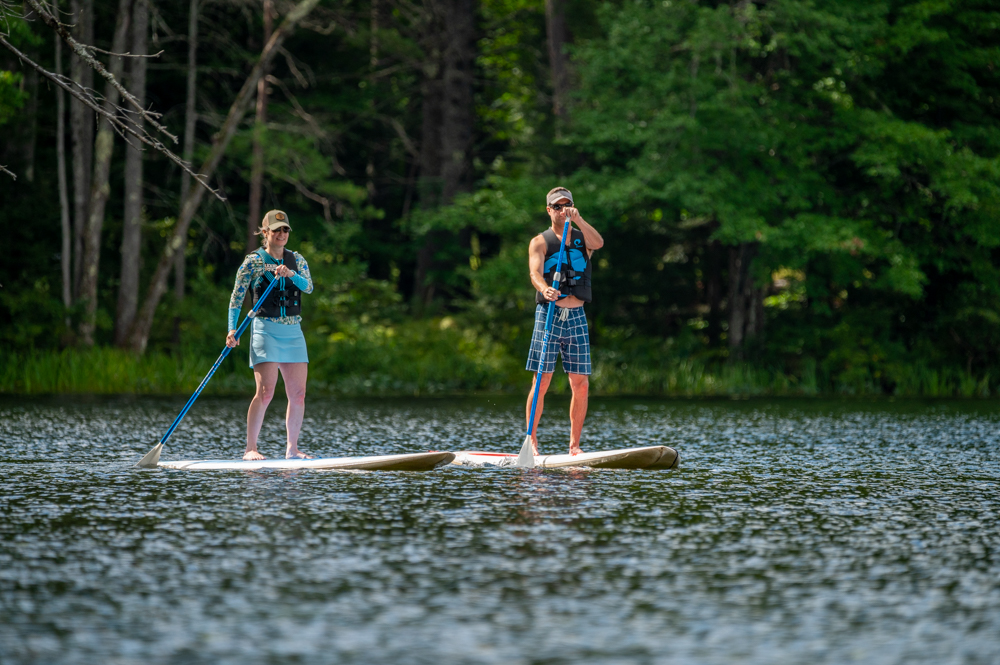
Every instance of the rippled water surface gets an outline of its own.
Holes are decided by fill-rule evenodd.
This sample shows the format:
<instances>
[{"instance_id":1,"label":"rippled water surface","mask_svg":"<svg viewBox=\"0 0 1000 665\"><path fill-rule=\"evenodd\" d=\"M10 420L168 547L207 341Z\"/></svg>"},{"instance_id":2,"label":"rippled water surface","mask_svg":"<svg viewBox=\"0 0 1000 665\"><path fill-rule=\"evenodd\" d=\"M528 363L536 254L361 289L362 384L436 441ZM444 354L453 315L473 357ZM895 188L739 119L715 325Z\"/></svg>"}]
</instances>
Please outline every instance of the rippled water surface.
<instances>
[{"instance_id":1,"label":"rippled water surface","mask_svg":"<svg viewBox=\"0 0 1000 665\"><path fill-rule=\"evenodd\" d=\"M993 403L717 402L593 401L583 444L589 450L664 442L680 450L678 471L559 471L446 468L427 473L345 472L184 472L132 468L171 422L184 400L4 400L0 409L0 663L878 663L1000 663L1000 411ZM519 400L471 399L434 401L310 401L301 446L328 456L471 448L517 451L524 408ZM201 399L168 444L163 459L234 458L241 452L246 401ZM541 433L545 453L566 447L566 401L552 398ZM275 403L265 425L263 451L272 456L282 451L281 404Z\"/></svg>"}]
</instances>

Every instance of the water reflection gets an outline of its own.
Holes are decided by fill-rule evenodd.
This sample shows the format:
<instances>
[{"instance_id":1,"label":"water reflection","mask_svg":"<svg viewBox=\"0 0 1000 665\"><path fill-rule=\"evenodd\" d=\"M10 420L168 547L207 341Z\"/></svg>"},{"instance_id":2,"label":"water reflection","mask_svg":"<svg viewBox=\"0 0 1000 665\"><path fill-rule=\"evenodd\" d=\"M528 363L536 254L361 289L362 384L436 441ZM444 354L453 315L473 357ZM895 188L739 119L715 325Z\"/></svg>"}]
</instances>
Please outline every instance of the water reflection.
<instances>
[{"instance_id":1,"label":"water reflection","mask_svg":"<svg viewBox=\"0 0 1000 665\"><path fill-rule=\"evenodd\" d=\"M684 403L596 400L586 428L588 450L664 443L680 450L684 461L675 472L448 468L425 474L297 471L216 472L138 471L131 467L173 417L183 400L0 401L0 663L83 663L389 663L628 662L651 663L1000 663L1000 524L1000 416L992 404L792 402ZM325 456L414 452L435 448L515 450L523 403L477 400L310 403L302 445ZM242 450L244 403L209 399L190 415L164 451L164 459L233 458ZM564 437L567 425L555 416L540 429L543 449ZM263 445L277 451L284 438L279 417L264 423Z\"/></svg>"}]
</instances>

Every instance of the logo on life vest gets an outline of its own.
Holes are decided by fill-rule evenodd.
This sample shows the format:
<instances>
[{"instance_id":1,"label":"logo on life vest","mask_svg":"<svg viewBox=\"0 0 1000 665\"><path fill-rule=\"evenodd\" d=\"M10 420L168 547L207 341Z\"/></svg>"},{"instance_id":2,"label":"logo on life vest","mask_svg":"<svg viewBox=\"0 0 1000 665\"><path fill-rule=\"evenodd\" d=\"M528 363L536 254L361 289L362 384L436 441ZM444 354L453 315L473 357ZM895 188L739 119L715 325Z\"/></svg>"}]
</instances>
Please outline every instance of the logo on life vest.
<instances>
[{"instance_id":1,"label":"logo on life vest","mask_svg":"<svg viewBox=\"0 0 1000 665\"><path fill-rule=\"evenodd\" d=\"M581 246L582 242L582 240L578 238L574 239L574 245L578 247Z\"/></svg>"}]
</instances>

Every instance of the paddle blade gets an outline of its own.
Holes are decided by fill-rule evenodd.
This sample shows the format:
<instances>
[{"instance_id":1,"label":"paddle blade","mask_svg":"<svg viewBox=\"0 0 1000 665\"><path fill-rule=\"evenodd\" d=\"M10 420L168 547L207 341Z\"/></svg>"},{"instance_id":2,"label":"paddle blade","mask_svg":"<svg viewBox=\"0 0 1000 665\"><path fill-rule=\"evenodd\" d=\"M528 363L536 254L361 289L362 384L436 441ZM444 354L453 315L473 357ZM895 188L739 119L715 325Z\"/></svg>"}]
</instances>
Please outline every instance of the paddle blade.
<instances>
[{"instance_id":1,"label":"paddle blade","mask_svg":"<svg viewBox=\"0 0 1000 665\"><path fill-rule=\"evenodd\" d=\"M158 464L159 459L163 444L160 442L153 447L135 466L142 468L156 468Z\"/></svg>"},{"instance_id":2,"label":"paddle blade","mask_svg":"<svg viewBox=\"0 0 1000 665\"><path fill-rule=\"evenodd\" d=\"M531 438L529 434L525 439L521 449L515 462L515 467L530 468L534 468L535 464Z\"/></svg>"}]
</instances>

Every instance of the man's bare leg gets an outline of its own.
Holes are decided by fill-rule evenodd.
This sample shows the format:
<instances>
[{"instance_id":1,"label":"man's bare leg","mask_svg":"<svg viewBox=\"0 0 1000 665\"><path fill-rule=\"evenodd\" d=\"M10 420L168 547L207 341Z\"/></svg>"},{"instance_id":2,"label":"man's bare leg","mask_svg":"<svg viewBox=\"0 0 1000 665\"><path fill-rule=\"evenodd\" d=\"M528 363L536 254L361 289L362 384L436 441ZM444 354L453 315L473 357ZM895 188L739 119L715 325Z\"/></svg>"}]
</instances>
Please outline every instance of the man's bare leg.
<instances>
[{"instance_id":1,"label":"man's bare leg","mask_svg":"<svg viewBox=\"0 0 1000 665\"><path fill-rule=\"evenodd\" d=\"M259 363L253 367L256 384L256 390L248 411L247 422L247 439L246 448L243 459L249 461L266 459L258 450L257 445L259 433L266 410L273 397L278 374L278 364L271 362L267 363Z\"/></svg>"},{"instance_id":2,"label":"man's bare leg","mask_svg":"<svg viewBox=\"0 0 1000 665\"><path fill-rule=\"evenodd\" d=\"M544 406L544 397L553 375L552 373L543 373L539 391L538 401L535 413L535 421L531 425L533 454L538 456L537 426L542 414ZM531 404L538 375L536 372L528 397L526 407L526 426L529 426L529 421L531 409Z\"/></svg>"},{"instance_id":3,"label":"man's bare leg","mask_svg":"<svg viewBox=\"0 0 1000 665\"><path fill-rule=\"evenodd\" d=\"M307 378L308 363L280 363L279 365L285 388L288 404L286 412L286 429L287 433L286 458L312 459L314 457L298 450L297 442L301 427L304 414L304 406Z\"/></svg>"},{"instance_id":4,"label":"man's bare leg","mask_svg":"<svg viewBox=\"0 0 1000 665\"><path fill-rule=\"evenodd\" d=\"M570 373L568 376L572 394L570 409L571 435L569 450L570 455L576 455L582 452L580 445L582 430L588 407L589 389L589 379L587 375Z\"/></svg>"}]
</instances>

